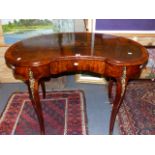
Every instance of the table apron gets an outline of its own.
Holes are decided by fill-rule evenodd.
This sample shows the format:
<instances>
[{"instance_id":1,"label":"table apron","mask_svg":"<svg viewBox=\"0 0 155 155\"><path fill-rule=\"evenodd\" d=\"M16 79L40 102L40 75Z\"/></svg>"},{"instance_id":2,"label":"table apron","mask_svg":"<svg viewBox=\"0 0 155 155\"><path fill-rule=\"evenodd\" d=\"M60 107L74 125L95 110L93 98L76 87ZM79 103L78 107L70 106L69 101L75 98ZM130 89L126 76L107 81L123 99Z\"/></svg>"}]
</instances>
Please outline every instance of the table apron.
<instances>
[{"instance_id":1,"label":"table apron","mask_svg":"<svg viewBox=\"0 0 155 155\"><path fill-rule=\"evenodd\" d=\"M122 76L123 66L117 66L103 62L104 61L86 60L62 60L60 61L54 61L49 64L41 66L33 67L14 67L13 72L14 70L14 76L19 79L28 80L29 80L29 75L30 69L33 73L33 75L35 79L39 79L44 77L48 77L52 75L55 75L67 72L78 72L80 71L89 73L88 72L96 73L107 77L111 77L118 78ZM126 66L126 75L128 78L132 78L132 77L137 75L140 74L141 69L139 65L135 65L137 66Z\"/></svg>"},{"instance_id":2,"label":"table apron","mask_svg":"<svg viewBox=\"0 0 155 155\"><path fill-rule=\"evenodd\" d=\"M127 79L132 78L136 76L139 76L141 71L140 65L130 66L115 66L110 64L106 64L104 75L110 77L118 78L122 76L123 68L126 67L126 76L129 78Z\"/></svg>"}]
</instances>

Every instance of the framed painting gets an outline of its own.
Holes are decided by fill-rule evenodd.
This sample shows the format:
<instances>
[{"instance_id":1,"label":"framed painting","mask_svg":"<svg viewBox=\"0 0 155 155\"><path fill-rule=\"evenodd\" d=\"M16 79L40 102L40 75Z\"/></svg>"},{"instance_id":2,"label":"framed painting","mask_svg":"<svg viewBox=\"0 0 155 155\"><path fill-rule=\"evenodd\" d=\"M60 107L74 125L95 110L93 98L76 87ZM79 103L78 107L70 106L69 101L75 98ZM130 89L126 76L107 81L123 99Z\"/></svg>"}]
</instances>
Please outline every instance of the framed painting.
<instances>
[{"instance_id":1,"label":"framed painting","mask_svg":"<svg viewBox=\"0 0 155 155\"><path fill-rule=\"evenodd\" d=\"M39 35L53 33L58 31L58 27L57 29L55 22L54 24L54 20L50 19L1 19L2 28L3 32L4 42L5 44L9 45L21 40L31 37Z\"/></svg>"},{"instance_id":2,"label":"framed painting","mask_svg":"<svg viewBox=\"0 0 155 155\"><path fill-rule=\"evenodd\" d=\"M96 19L95 21L94 19L94 24L93 28L94 32L99 33L105 33L112 34L125 37L131 39L140 43L145 46L155 46L155 19Z\"/></svg>"},{"instance_id":3,"label":"framed painting","mask_svg":"<svg viewBox=\"0 0 155 155\"><path fill-rule=\"evenodd\" d=\"M0 19L0 22L1 28L3 32L4 43L7 44L12 44L16 42L30 37L46 34L62 32L68 32L85 31L85 27L88 27L90 22L89 21L91 20L75 19ZM89 22L86 22L87 21Z\"/></svg>"}]
</instances>

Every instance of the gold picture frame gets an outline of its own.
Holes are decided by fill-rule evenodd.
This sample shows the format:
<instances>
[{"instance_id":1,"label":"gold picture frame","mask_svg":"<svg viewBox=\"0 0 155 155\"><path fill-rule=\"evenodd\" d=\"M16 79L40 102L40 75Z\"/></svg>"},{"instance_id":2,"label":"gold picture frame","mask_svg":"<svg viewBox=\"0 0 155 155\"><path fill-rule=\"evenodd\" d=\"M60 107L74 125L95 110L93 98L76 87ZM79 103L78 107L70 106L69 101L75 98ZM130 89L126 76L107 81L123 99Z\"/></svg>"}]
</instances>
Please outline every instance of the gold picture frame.
<instances>
[{"instance_id":1,"label":"gold picture frame","mask_svg":"<svg viewBox=\"0 0 155 155\"><path fill-rule=\"evenodd\" d=\"M82 83L97 84L107 84L107 80L105 78L101 77L102 78L98 77L85 74L76 74L75 77L75 81L78 83Z\"/></svg>"}]
</instances>

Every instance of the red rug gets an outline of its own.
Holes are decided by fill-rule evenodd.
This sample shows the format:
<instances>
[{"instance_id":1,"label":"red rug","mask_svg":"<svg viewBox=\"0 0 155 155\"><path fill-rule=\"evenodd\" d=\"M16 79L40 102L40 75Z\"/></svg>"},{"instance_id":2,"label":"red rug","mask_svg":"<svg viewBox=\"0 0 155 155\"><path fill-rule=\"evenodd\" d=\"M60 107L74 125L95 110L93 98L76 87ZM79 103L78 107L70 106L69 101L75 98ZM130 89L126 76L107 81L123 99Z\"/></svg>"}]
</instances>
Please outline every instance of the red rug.
<instances>
[{"instance_id":1,"label":"red rug","mask_svg":"<svg viewBox=\"0 0 155 155\"><path fill-rule=\"evenodd\" d=\"M45 124L45 131L47 135L61 135L65 134L72 135L80 135L87 134L86 113L85 101L83 92L79 90L73 90L69 91L57 91L47 92L46 99L42 99L42 95L40 94L43 113ZM0 119L0 134L3 135L8 135L12 134L21 135L29 135L40 134L39 126L37 117L35 112L31 104L28 93L22 93L15 93L11 96L5 109Z\"/></svg>"},{"instance_id":2,"label":"red rug","mask_svg":"<svg viewBox=\"0 0 155 155\"><path fill-rule=\"evenodd\" d=\"M126 94L119 112L118 117L119 124L121 133L127 135L127 134L134 135L155 135L155 82L149 81L137 81L133 82L130 82L127 88Z\"/></svg>"}]
</instances>

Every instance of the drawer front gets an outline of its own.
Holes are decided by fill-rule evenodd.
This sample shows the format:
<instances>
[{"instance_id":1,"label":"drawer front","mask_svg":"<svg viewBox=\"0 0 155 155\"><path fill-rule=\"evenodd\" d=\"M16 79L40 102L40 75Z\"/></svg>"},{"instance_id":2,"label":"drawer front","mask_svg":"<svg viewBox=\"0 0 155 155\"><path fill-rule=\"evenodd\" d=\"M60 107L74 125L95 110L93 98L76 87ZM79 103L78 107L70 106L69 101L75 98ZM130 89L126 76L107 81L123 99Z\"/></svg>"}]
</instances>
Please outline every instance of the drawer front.
<instances>
[{"instance_id":1,"label":"drawer front","mask_svg":"<svg viewBox=\"0 0 155 155\"><path fill-rule=\"evenodd\" d=\"M62 61L58 61L52 62L50 66L50 70L51 74L56 74L64 72L79 71L88 71L97 73L102 74L104 73L105 65L106 64L102 61L94 60L60 60Z\"/></svg>"},{"instance_id":2,"label":"drawer front","mask_svg":"<svg viewBox=\"0 0 155 155\"><path fill-rule=\"evenodd\" d=\"M33 77L36 79L39 79L43 77L47 77L50 76L50 72L49 67L48 65L44 65L46 66L34 67L29 68L31 67L15 67L11 68L13 69L14 76L18 79L27 80L29 80L29 75L30 69L33 73Z\"/></svg>"}]
</instances>

